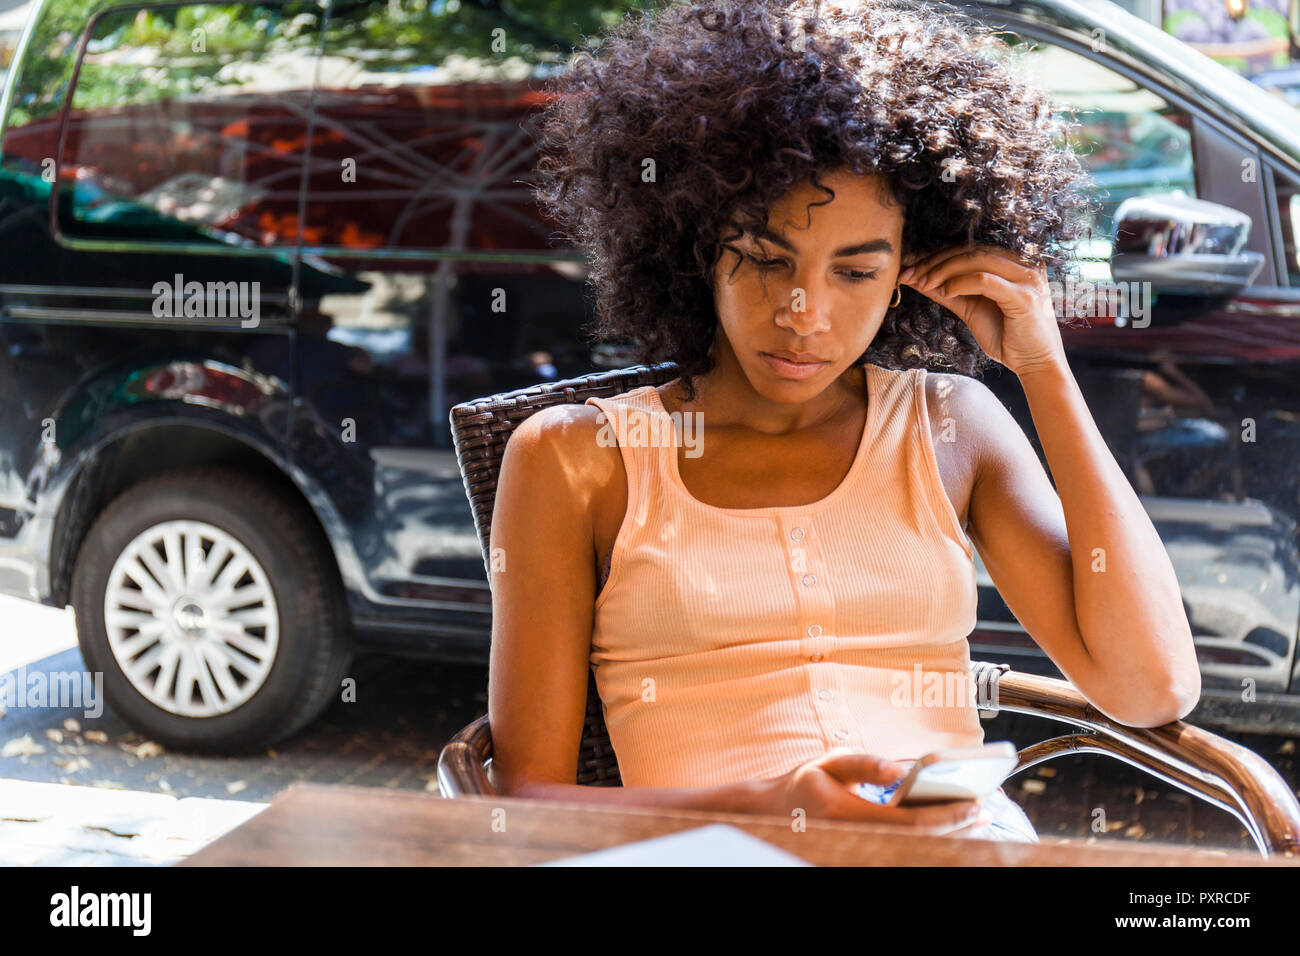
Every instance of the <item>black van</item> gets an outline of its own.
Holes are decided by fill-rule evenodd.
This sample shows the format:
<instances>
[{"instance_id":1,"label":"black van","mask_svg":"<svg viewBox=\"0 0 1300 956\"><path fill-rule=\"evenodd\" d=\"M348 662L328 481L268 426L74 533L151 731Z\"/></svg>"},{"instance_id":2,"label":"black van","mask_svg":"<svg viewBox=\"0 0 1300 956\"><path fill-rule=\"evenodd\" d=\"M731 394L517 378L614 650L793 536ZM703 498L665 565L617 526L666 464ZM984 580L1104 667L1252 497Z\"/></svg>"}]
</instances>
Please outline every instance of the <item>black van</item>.
<instances>
[{"instance_id":1,"label":"black van","mask_svg":"<svg viewBox=\"0 0 1300 956\"><path fill-rule=\"evenodd\" d=\"M461 401L632 362L627 345L591 345L582 331L591 316L582 250L557 245L533 201L534 118L547 79L607 24L644 3L498 3L485 0L340 0L203 4L44 0L22 40L0 107L0 591L74 611L86 666L103 673L109 707L138 730L172 748L229 751L264 747L301 729L335 697L357 646L464 661L487 661L491 608L482 559L450 441L448 411ZM1296 726L1300 489L1300 261L1300 113L1109 4L1049 1L969 8L1014 30L1021 63L1085 116L1078 143L1107 198L1098 241L1078 251L1098 276L1154 287L1153 308L1105 310L1066 337L1075 372L1116 455L1146 503L1175 561L1205 669L1205 702L1194 720L1293 730ZM980 564L981 618L971 652L1044 673L1056 672L1002 603ZM1222 246L1145 254L1151 234L1210 229ZM1034 436L1014 375L987 381Z\"/></svg>"}]
</instances>

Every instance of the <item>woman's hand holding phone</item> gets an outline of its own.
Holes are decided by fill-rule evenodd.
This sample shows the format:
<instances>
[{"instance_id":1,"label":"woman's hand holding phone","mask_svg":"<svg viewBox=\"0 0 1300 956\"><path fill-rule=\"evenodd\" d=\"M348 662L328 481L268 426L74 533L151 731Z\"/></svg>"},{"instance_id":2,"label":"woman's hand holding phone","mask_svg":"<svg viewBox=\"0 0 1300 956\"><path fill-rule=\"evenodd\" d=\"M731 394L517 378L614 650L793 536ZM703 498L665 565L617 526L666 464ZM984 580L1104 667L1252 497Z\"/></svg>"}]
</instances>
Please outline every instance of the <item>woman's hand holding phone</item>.
<instances>
[{"instance_id":1,"label":"woman's hand holding phone","mask_svg":"<svg viewBox=\"0 0 1300 956\"><path fill-rule=\"evenodd\" d=\"M874 755L843 750L833 750L803 764L782 777L759 781L750 808L751 812L788 816L800 808L811 818L854 820L908 826L935 836L949 833L978 822L982 807L982 800L959 800L920 806L887 806L867 800L854 791L859 782L888 785L904 778L909 766Z\"/></svg>"}]
</instances>

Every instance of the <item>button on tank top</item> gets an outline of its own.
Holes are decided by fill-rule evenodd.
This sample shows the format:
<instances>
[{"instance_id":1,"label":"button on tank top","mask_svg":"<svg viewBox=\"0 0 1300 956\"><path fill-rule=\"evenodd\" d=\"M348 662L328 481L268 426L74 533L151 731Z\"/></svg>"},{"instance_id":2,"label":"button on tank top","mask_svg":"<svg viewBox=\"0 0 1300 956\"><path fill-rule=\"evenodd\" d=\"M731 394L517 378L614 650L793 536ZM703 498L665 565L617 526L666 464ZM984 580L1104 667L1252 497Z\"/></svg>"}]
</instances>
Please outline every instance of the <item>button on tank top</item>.
<instances>
[{"instance_id":1,"label":"button on tank top","mask_svg":"<svg viewBox=\"0 0 1300 956\"><path fill-rule=\"evenodd\" d=\"M855 457L843 482L824 498L807 505L738 509L714 507L697 500L681 481L676 446L686 435L649 384L613 397L587 399L603 413L603 437L619 446L628 482L628 502L595 605L590 659L624 786L706 786L779 776L837 747L899 759L916 759L932 751L984 742L969 667L968 636L977 624L974 555L940 479L927 420L924 369L894 370L865 365L869 412Z\"/></svg>"}]
</instances>

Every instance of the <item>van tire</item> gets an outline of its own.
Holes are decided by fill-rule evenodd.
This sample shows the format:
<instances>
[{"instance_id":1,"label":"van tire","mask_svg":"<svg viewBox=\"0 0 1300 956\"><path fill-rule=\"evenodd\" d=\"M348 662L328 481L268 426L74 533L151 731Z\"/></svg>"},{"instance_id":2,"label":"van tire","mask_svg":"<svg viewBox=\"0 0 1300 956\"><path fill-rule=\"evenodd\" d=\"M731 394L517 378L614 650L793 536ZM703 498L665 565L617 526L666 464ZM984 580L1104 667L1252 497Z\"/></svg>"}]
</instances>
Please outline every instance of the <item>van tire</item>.
<instances>
[{"instance_id":1,"label":"van tire","mask_svg":"<svg viewBox=\"0 0 1300 956\"><path fill-rule=\"evenodd\" d=\"M308 507L270 484L228 466L187 466L139 483L115 497L91 527L79 548L73 571L71 593L79 645L87 669L103 675L103 696L108 707L134 730L172 751L239 755L259 751L290 737L313 721L335 699L355 651L346 602L332 552ZM228 536L227 548L241 545L273 595L275 613L263 616L277 622L275 652L266 654L260 683L235 706L206 716L187 716L150 699L126 674L110 643L105 601L114 567L129 547L138 556L142 534L171 521L200 522ZM161 614L124 609L153 630L164 628L173 643L214 633L202 604L178 599L183 611ZM165 698L160 669L147 685ZM217 687L214 668L200 666L209 687ZM175 592L159 586L150 593L169 598ZM222 690L230 686L235 670L226 670ZM239 694L229 694L222 705L241 700ZM158 575L151 570L150 586L158 584ZM114 634L137 637L115 626ZM184 706L194 706L193 691ZM248 574L237 580L258 582ZM221 580L221 568L210 577ZM141 661L151 650L132 658ZM230 657L230 645L220 647Z\"/></svg>"}]
</instances>

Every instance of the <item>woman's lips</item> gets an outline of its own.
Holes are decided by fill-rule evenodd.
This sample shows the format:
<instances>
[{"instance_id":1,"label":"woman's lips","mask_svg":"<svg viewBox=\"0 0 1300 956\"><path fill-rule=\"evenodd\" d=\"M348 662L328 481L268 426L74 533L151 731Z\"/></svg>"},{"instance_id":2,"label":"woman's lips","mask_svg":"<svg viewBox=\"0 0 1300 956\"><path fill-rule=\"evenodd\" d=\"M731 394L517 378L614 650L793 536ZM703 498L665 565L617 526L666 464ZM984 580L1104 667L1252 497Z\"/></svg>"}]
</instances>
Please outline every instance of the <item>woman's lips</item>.
<instances>
[{"instance_id":1,"label":"woman's lips","mask_svg":"<svg viewBox=\"0 0 1300 956\"><path fill-rule=\"evenodd\" d=\"M827 361L799 363L793 362L773 356L767 353L759 353L778 376L795 380L809 378L831 363Z\"/></svg>"}]
</instances>

